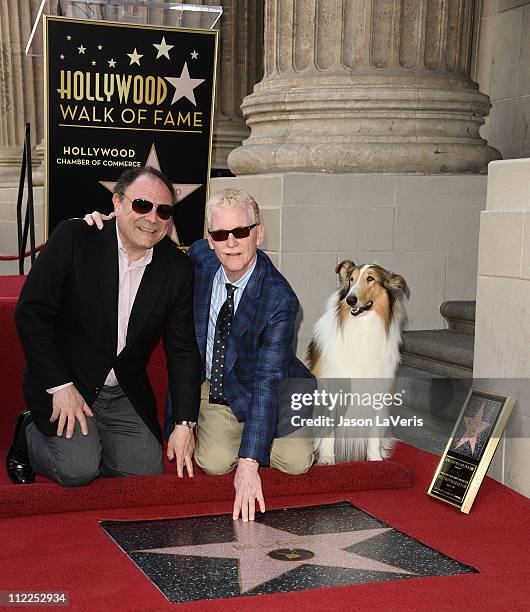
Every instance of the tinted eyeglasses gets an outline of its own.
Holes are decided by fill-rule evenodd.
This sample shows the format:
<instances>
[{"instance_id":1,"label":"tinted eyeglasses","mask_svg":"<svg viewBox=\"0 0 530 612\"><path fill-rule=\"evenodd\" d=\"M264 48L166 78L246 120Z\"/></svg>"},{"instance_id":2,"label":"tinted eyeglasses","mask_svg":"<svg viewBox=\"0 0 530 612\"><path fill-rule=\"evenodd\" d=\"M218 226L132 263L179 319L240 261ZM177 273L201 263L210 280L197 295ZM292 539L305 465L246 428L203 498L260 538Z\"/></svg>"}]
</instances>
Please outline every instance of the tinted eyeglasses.
<instances>
[{"instance_id":1,"label":"tinted eyeglasses","mask_svg":"<svg viewBox=\"0 0 530 612\"><path fill-rule=\"evenodd\" d=\"M245 238L249 236L252 229L259 224L254 224L249 226L234 228L230 230L214 230L212 231L208 230L208 232L211 237L215 242L228 240L229 235L232 234L236 239L240 239Z\"/></svg>"},{"instance_id":2,"label":"tinted eyeglasses","mask_svg":"<svg viewBox=\"0 0 530 612\"><path fill-rule=\"evenodd\" d=\"M169 204L156 204L141 198L137 198L132 200L124 194L124 197L131 203L133 211L138 214L143 215L148 214L154 207L159 218L163 220L167 220L171 218L173 211L173 206Z\"/></svg>"}]
</instances>

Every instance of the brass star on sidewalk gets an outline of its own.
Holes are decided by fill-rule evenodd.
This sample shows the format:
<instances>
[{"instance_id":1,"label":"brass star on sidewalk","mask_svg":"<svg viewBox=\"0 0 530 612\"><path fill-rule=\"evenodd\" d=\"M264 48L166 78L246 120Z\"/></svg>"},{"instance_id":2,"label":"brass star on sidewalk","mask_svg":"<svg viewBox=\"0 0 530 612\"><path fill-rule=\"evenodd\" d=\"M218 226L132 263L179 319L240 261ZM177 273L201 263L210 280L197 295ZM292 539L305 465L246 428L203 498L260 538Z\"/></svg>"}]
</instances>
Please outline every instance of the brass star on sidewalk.
<instances>
[{"instance_id":1,"label":"brass star on sidewalk","mask_svg":"<svg viewBox=\"0 0 530 612\"><path fill-rule=\"evenodd\" d=\"M198 79L190 78L187 63L185 63L180 77L164 77L169 83L175 87L174 95L171 104L174 104L184 96L196 106L196 102L194 93L194 89L199 85L205 81L205 79Z\"/></svg>"},{"instance_id":2,"label":"brass star on sidewalk","mask_svg":"<svg viewBox=\"0 0 530 612\"><path fill-rule=\"evenodd\" d=\"M312 535L297 535L290 532L270 527L262 523L252 521L244 523L239 521L234 523L236 541L207 544L139 550L135 552L218 558L230 558L239 560L240 593L249 591L302 565L312 565L390 573L414 575L413 572L347 551L346 548L392 530L389 528L376 528L353 531ZM269 554L281 546L284 548L287 542L293 552L277 556L287 556L288 559L274 558ZM297 550L307 554L299 554Z\"/></svg>"},{"instance_id":3,"label":"brass star on sidewalk","mask_svg":"<svg viewBox=\"0 0 530 612\"><path fill-rule=\"evenodd\" d=\"M162 37L162 41L158 44L154 43L153 46L157 49L158 53L157 54L156 59L158 59L163 56L167 58L168 59L170 59L169 51L175 46L173 45L168 45L165 40L165 37Z\"/></svg>"},{"instance_id":4,"label":"brass star on sidewalk","mask_svg":"<svg viewBox=\"0 0 530 612\"><path fill-rule=\"evenodd\" d=\"M135 47L132 53L127 54L130 59L130 65L135 64L139 65L140 67L140 60L143 56L142 54L138 54L137 50Z\"/></svg>"},{"instance_id":5,"label":"brass star on sidewalk","mask_svg":"<svg viewBox=\"0 0 530 612\"><path fill-rule=\"evenodd\" d=\"M478 435L490 427L491 423L482 420L485 406L483 401L473 418L464 416L465 428L465 432L455 446L456 449L462 446L467 442L470 444L472 455L475 451Z\"/></svg>"}]
</instances>

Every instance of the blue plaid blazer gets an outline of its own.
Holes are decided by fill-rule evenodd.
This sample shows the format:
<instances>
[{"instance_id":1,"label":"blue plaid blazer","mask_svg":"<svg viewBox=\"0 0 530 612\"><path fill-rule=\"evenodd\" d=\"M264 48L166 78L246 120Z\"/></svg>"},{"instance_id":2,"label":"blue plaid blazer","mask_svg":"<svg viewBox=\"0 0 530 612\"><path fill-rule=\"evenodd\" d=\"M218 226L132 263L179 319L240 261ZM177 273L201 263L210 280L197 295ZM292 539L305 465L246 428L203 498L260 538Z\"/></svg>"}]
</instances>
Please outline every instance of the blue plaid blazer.
<instances>
[{"instance_id":1,"label":"blue plaid blazer","mask_svg":"<svg viewBox=\"0 0 530 612\"><path fill-rule=\"evenodd\" d=\"M299 305L298 299L287 281L274 266L268 256L258 250L256 267L245 288L237 309L228 341L224 367L224 392L230 407L239 422L245 422L239 452L240 457L253 457L263 465L268 465L272 441L277 432L279 413L279 380L289 378L314 378L293 352L294 327ZM206 345L211 295L214 277L220 265L214 251L210 249L207 240L201 240L194 243L189 253L196 267L195 277L194 316L197 342L202 360L204 380L205 374Z\"/></svg>"}]
</instances>

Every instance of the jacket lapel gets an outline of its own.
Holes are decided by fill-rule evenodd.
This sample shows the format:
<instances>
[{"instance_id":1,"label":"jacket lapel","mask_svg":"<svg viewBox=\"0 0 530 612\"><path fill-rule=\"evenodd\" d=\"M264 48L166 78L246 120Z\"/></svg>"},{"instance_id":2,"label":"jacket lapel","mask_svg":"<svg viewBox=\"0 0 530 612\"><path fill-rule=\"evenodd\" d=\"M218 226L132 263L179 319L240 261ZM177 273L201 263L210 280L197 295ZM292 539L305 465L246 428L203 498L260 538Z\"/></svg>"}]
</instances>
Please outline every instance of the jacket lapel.
<instances>
[{"instance_id":1,"label":"jacket lapel","mask_svg":"<svg viewBox=\"0 0 530 612\"><path fill-rule=\"evenodd\" d=\"M266 268L266 263L264 259L258 251L256 267L247 284L244 291L235 314L229 338L224 366L225 370L225 375L229 373L233 367L239 351L241 337L249 327L253 321L256 311L256 302L260 295L265 274Z\"/></svg>"},{"instance_id":2,"label":"jacket lapel","mask_svg":"<svg viewBox=\"0 0 530 612\"><path fill-rule=\"evenodd\" d=\"M213 281L218 268L207 267L196 269L194 301L194 312L196 336L197 342L201 355L202 363L206 364L206 347L211 297Z\"/></svg>"},{"instance_id":3,"label":"jacket lapel","mask_svg":"<svg viewBox=\"0 0 530 612\"><path fill-rule=\"evenodd\" d=\"M104 306L104 311L107 315L108 337L114 354L116 354L117 344L117 322L118 300L118 259L116 229L116 222L113 220L104 225L103 229L97 236L100 246L98 255L99 259L99 264L96 268L97 277L100 284L100 293Z\"/></svg>"},{"instance_id":4,"label":"jacket lapel","mask_svg":"<svg viewBox=\"0 0 530 612\"><path fill-rule=\"evenodd\" d=\"M135 298L128 324L125 350L132 345L151 315L151 313L158 300L160 293L167 280L167 268L161 262L162 254L155 244L152 260L146 267Z\"/></svg>"}]
</instances>

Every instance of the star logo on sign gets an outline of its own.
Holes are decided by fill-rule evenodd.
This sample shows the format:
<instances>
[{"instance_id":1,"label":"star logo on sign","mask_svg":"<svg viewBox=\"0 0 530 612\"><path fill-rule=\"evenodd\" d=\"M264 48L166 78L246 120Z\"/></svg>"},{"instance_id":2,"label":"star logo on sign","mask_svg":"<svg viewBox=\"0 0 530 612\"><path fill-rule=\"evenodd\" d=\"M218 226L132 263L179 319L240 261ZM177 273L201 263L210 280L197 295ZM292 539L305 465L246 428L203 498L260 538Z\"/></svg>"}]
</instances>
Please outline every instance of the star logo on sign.
<instances>
[{"instance_id":1,"label":"star logo on sign","mask_svg":"<svg viewBox=\"0 0 530 612\"><path fill-rule=\"evenodd\" d=\"M192 59L198 59L198 52L194 50L194 51L190 53Z\"/></svg>"},{"instance_id":2,"label":"star logo on sign","mask_svg":"<svg viewBox=\"0 0 530 612\"><path fill-rule=\"evenodd\" d=\"M86 49L87 48L82 45L81 46L77 48L80 55L81 54L85 54Z\"/></svg>"},{"instance_id":3,"label":"star logo on sign","mask_svg":"<svg viewBox=\"0 0 530 612\"><path fill-rule=\"evenodd\" d=\"M61 54L60 57L61 60L64 60L65 58L64 54Z\"/></svg>"},{"instance_id":4,"label":"star logo on sign","mask_svg":"<svg viewBox=\"0 0 530 612\"><path fill-rule=\"evenodd\" d=\"M287 531L276 529L259 522L242 522L236 521L234 525L236 541L219 543L139 550L135 552L218 558L224 559L229 558L238 560L240 592L244 593L303 565L312 565L359 570L387 572L398 574L414 575L413 572L347 551L346 548L392 530L389 528L376 528L354 531L299 536ZM279 543L291 545L293 553L276 554L276 558L270 556L278 547Z\"/></svg>"},{"instance_id":5,"label":"star logo on sign","mask_svg":"<svg viewBox=\"0 0 530 612\"><path fill-rule=\"evenodd\" d=\"M108 60L109 67L115 67L116 65L116 61L113 59L109 59L111 60Z\"/></svg>"},{"instance_id":6,"label":"star logo on sign","mask_svg":"<svg viewBox=\"0 0 530 612\"><path fill-rule=\"evenodd\" d=\"M66 39L67 37L67 40L71 40L71 35L67 35Z\"/></svg>"},{"instance_id":7,"label":"star logo on sign","mask_svg":"<svg viewBox=\"0 0 530 612\"><path fill-rule=\"evenodd\" d=\"M168 45L165 40L165 37L162 37L162 41L158 44L154 43L153 46L157 49L158 53L157 54L156 59L158 59L163 56L167 58L168 59L170 59L169 52L174 46L175 45Z\"/></svg>"},{"instance_id":8,"label":"star logo on sign","mask_svg":"<svg viewBox=\"0 0 530 612\"><path fill-rule=\"evenodd\" d=\"M140 67L140 60L143 56L142 54L138 54L137 50L135 47L133 52L129 54L127 54L130 59L130 65L135 64L139 65Z\"/></svg>"},{"instance_id":9,"label":"star logo on sign","mask_svg":"<svg viewBox=\"0 0 530 612\"><path fill-rule=\"evenodd\" d=\"M199 85L205 81L205 79L198 79L190 78L187 63L185 63L180 77L163 77L175 88L175 92L171 104L175 104L179 100L184 97L185 97L196 106L196 102L194 93L194 89Z\"/></svg>"},{"instance_id":10,"label":"star logo on sign","mask_svg":"<svg viewBox=\"0 0 530 612\"><path fill-rule=\"evenodd\" d=\"M94 66L96 65L96 61L94 60L92 60L91 65Z\"/></svg>"},{"instance_id":11,"label":"star logo on sign","mask_svg":"<svg viewBox=\"0 0 530 612\"><path fill-rule=\"evenodd\" d=\"M491 423L482 420L485 406L483 401L473 418L464 416L465 431L455 447L456 448L463 446L466 442L470 444L472 455L475 451L478 436L484 431L490 427Z\"/></svg>"},{"instance_id":12,"label":"star logo on sign","mask_svg":"<svg viewBox=\"0 0 530 612\"><path fill-rule=\"evenodd\" d=\"M176 199L175 205L179 203L203 185L201 184L188 184L172 183L175 191ZM144 165L152 167L162 172L158 158L155 145L153 143L148 157ZM180 246L181 243L172 219L169 222L166 234L173 242ZM113 193L117 181L99 181L101 185Z\"/></svg>"},{"instance_id":13,"label":"star logo on sign","mask_svg":"<svg viewBox=\"0 0 530 612\"><path fill-rule=\"evenodd\" d=\"M103 48L103 47L101 44L97 46L98 50L102 50Z\"/></svg>"}]
</instances>

